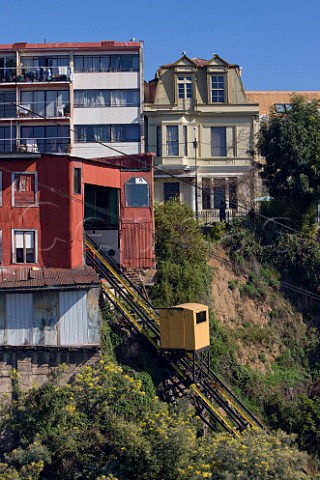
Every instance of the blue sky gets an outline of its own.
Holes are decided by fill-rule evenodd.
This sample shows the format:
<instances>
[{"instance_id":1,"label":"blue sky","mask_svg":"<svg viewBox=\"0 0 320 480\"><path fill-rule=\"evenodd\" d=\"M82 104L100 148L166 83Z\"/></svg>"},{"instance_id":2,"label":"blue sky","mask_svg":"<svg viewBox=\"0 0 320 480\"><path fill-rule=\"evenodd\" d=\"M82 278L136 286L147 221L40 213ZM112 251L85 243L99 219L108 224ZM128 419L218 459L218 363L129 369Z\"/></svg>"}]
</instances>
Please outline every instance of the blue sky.
<instances>
[{"instance_id":1,"label":"blue sky","mask_svg":"<svg viewBox=\"0 0 320 480\"><path fill-rule=\"evenodd\" d=\"M144 40L145 50L145 80L151 80L159 65L177 60L183 50L190 57L210 58L215 52L229 62L239 64L243 69L243 81L246 90L320 90L320 63L319 59L320 37L319 29L320 11L320 0L201 0L195 1L155 0L95 0L90 2L82 0L30 0L26 4L21 0L2 0L0 9L1 17L0 43L13 43L17 41L26 41L30 43L70 41L130 40L133 36L138 40Z\"/></svg>"}]
</instances>

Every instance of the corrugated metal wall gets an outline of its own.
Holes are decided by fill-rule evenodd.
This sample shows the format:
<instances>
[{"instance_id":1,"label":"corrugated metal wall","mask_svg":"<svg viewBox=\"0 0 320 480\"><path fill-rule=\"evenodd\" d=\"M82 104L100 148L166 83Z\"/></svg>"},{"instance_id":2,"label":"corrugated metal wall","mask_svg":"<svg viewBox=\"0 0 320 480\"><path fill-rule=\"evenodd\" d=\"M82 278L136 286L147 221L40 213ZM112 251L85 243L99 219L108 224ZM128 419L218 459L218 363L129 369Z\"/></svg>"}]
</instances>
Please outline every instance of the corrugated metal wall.
<instances>
[{"instance_id":1,"label":"corrugated metal wall","mask_svg":"<svg viewBox=\"0 0 320 480\"><path fill-rule=\"evenodd\" d=\"M47 292L35 292L33 302L33 337L35 345L58 345L58 330L57 326L58 322L58 317L57 292L53 291L49 291Z\"/></svg>"},{"instance_id":2,"label":"corrugated metal wall","mask_svg":"<svg viewBox=\"0 0 320 480\"><path fill-rule=\"evenodd\" d=\"M33 341L33 295L25 293L11 293L6 295L6 316L7 338L7 344L20 346L23 345L32 345Z\"/></svg>"},{"instance_id":3,"label":"corrugated metal wall","mask_svg":"<svg viewBox=\"0 0 320 480\"><path fill-rule=\"evenodd\" d=\"M64 292L60 292L59 295L60 338L60 345L82 345L88 343L88 332L87 309L87 292L79 291L68 291Z\"/></svg>"},{"instance_id":4,"label":"corrugated metal wall","mask_svg":"<svg viewBox=\"0 0 320 480\"><path fill-rule=\"evenodd\" d=\"M100 291L97 287L87 290L41 291L30 293L0 293L0 345L23 346L21 345L54 346L62 345L67 346L81 346L100 343L100 322L99 295Z\"/></svg>"},{"instance_id":5,"label":"corrugated metal wall","mask_svg":"<svg viewBox=\"0 0 320 480\"><path fill-rule=\"evenodd\" d=\"M123 262L126 266L130 266L136 268L150 268L154 267L154 259L153 236L149 233L153 231L153 226L152 222L149 222L143 219L138 223L127 223L123 222L122 228Z\"/></svg>"}]
</instances>

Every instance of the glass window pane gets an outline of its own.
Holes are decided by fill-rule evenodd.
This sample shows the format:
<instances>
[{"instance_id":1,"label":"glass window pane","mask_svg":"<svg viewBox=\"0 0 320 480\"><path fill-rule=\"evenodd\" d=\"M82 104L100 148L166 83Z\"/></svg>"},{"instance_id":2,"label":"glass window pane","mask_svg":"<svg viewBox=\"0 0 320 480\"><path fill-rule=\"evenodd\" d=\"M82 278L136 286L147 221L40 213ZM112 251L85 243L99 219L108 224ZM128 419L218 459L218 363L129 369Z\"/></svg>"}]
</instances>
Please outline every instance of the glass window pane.
<instances>
[{"instance_id":1,"label":"glass window pane","mask_svg":"<svg viewBox=\"0 0 320 480\"><path fill-rule=\"evenodd\" d=\"M211 153L213 157L216 156L226 156L227 154L226 141L226 127L212 127L211 130Z\"/></svg>"},{"instance_id":2,"label":"glass window pane","mask_svg":"<svg viewBox=\"0 0 320 480\"><path fill-rule=\"evenodd\" d=\"M126 202L127 207L149 207L149 185L145 179L133 177L126 182L125 190Z\"/></svg>"},{"instance_id":3,"label":"glass window pane","mask_svg":"<svg viewBox=\"0 0 320 480\"><path fill-rule=\"evenodd\" d=\"M83 57L81 56L75 56L74 59L74 69L76 73L81 72L83 72Z\"/></svg>"},{"instance_id":4,"label":"glass window pane","mask_svg":"<svg viewBox=\"0 0 320 480\"><path fill-rule=\"evenodd\" d=\"M178 133L178 126L167 126L167 155L170 156L175 156L179 155Z\"/></svg>"}]
</instances>

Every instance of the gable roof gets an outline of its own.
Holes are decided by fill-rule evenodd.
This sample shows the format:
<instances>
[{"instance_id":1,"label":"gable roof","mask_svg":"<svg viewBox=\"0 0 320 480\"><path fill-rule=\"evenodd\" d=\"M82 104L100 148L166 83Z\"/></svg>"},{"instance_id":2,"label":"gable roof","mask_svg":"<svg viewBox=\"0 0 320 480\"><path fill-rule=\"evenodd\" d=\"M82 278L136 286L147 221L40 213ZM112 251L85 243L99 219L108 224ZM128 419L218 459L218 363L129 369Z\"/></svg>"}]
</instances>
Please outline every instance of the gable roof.
<instances>
[{"instance_id":1,"label":"gable roof","mask_svg":"<svg viewBox=\"0 0 320 480\"><path fill-rule=\"evenodd\" d=\"M205 59L194 57L196 58L190 58L185 55L182 55L176 62L165 64L160 66L160 68L170 68L181 63L183 59L187 60L189 63L199 67L204 67L212 64L215 59L219 61L221 63L227 66L232 67L238 67L238 65L234 64L230 64L223 59L218 55L215 54L211 59Z\"/></svg>"},{"instance_id":2,"label":"gable roof","mask_svg":"<svg viewBox=\"0 0 320 480\"><path fill-rule=\"evenodd\" d=\"M303 96L307 101L316 100L320 100L320 91L260 91L246 91L246 95L249 103L259 103L259 115L267 115L270 113L270 109L276 104L288 104L291 102L291 98L293 94L297 94Z\"/></svg>"}]
</instances>

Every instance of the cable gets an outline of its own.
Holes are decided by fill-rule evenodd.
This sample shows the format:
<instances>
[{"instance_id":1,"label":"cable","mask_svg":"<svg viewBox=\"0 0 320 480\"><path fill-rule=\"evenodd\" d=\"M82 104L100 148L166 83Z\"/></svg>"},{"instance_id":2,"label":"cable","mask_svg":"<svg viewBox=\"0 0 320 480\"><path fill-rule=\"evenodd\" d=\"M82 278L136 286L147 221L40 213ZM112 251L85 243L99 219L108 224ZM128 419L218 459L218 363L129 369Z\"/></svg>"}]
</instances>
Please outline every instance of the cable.
<instances>
[{"instance_id":1,"label":"cable","mask_svg":"<svg viewBox=\"0 0 320 480\"><path fill-rule=\"evenodd\" d=\"M40 182L38 182L38 186L40 186L46 189L59 195L74 201L84 206L87 206L91 208L95 207L91 204L62 191L48 185ZM118 220L120 220L120 215L119 215L104 208L96 207L95 210L101 213L104 213L114 217ZM154 233L154 230L134 221L126 220L127 223L132 224L136 226L149 232ZM0 170L11 174L15 174L15 172L5 167L0 166ZM114 163L113 166L114 168Z\"/></svg>"},{"instance_id":2,"label":"cable","mask_svg":"<svg viewBox=\"0 0 320 480\"><path fill-rule=\"evenodd\" d=\"M92 138L92 143L96 143L117 153L124 156L131 157L135 158L137 161L145 166L148 166L148 164L138 157L137 154L128 154L122 151L117 148L111 146ZM28 112L34 114L40 118L44 119L53 124L57 126L61 126L61 124L54 120L51 120L46 117L31 110L15 102L4 102L9 103L23 109ZM259 212L257 212L256 215L264 219L272 222L282 227L301 235L301 232L283 223L265 216ZM190 182L185 180L182 178L163 170L158 167L153 165L153 169L165 174L165 175L175 179L190 186ZM239 207L245 211L249 212L249 208L242 205L238 203L238 207ZM202 193L203 191L208 192L208 190L204 190L201 186L196 185L195 188ZM255 170L255 166L248 168L248 173ZM70 131L75 132L75 129L69 127ZM0 94L0 97L4 98L4 96Z\"/></svg>"}]
</instances>

